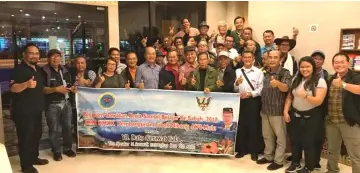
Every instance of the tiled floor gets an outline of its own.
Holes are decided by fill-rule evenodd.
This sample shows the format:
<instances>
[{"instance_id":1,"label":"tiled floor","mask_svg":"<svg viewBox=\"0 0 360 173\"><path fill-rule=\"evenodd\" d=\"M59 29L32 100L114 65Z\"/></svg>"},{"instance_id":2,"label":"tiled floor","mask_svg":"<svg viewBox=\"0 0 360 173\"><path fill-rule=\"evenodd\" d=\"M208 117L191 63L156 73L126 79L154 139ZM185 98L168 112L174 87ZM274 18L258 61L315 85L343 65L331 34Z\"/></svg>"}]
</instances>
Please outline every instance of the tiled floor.
<instances>
[{"instance_id":1,"label":"tiled floor","mask_svg":"<svg viewBox=\"0 0 360 173\"><path fill-rule=\"evenodd\" d=\"M44 166L36 166L40 173L203 173L261 173L270 172L266 170L266 165L258 165L247 156L241 159L236 159L232 157L219 157L193 156L181 154L162 153L152 152L137 152L133 153L125 152L118 154L103 155L98 153L85 154L81 154L74 158L69 158L63 155L63 160L60 162L53 161L49 150L41 151L41 157L49 159L50 163ZM19 163L19 159L16 155L10 158L11 165L14 173L19 172L20 168ZM344 165L340 165L341 173L351 173L351 168ZM319 171L314 172L325 172L326 160L322 159L321 165L323 170ZM283 173L285 169L289 164L288 162L284 168L276 171L270 171L273 173Z\"/></svg>"}]
</instances>

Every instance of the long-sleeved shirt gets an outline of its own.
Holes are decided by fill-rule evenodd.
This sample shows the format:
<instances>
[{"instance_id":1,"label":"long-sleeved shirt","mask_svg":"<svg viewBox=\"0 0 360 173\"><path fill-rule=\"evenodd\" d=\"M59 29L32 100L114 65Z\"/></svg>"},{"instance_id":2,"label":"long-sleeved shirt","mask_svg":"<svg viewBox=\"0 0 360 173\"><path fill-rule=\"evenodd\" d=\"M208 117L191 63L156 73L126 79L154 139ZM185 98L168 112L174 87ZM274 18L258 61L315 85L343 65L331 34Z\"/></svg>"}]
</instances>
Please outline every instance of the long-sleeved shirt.
<instances>
[{"instance_id":1,"label":"long-sleeved shirt","mask_svg":"<svg viewBox=\"0 0 360 173\"><path fill-rule=\"evenodd\" d=\"M238 69L236 71L236 79L234 85L234 91L240 93L249 92L253 95L251 96L254 97L261 96L261 92L263 87L264 75L262 71L258 68L253 66L249 69L244 68ZM242 69L244 69L244 71L255 90L253 90L247 81L241 70ZM243 76L243 82L239 85L237 87L236 83L237 79L241 76Z\"/></svg>"},{"instance_id":2,"label":"long-sleeved shirt","mask_svg":"<svg viewBox=\"0 0 360 173\"><path fill-rule=\"evenodd\" d=\"M145 89L156 89L158 88L159 80L159 73L161 69L161 68L158 64L150 65L146 62L145 62L137 68L135 80L135 86L138 87L138 86L141 82L141 80L143 80Z\"/></svg>"}]
</instances>

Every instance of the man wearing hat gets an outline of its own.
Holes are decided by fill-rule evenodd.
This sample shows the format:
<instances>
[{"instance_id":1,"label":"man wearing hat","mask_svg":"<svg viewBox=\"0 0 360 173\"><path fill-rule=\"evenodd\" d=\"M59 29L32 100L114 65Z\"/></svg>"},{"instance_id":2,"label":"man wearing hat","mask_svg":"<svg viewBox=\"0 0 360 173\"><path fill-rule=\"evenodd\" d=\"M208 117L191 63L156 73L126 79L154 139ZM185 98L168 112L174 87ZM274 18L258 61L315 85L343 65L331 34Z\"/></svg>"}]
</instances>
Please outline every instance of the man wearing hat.
<instances>
[{"instance_id":1,"label":"man wearing hat","mask_svg":"<svg viewBox=\"0 0 360 173\"><path fill-rule=\"evenodd\" d=\"M200 34L194 37L195 41L198 43L202 40L206 40L206 42L208 42L210 38L211 37L207 34L209 30L209 25L206 25L208 24L204 21L200 23L199 28Z\"/></svg>"},{"instance_id":2,"label":"man wearing hat","mask_svg":"<svg viewBox=\"0 0 360 173\"><path fill-rule=\"evenodd\" d=\"M187 46L184 49L186 61L185 64L184 64L180 67L179 72L180 79L185 78L187 79L191 72L193 72L198 66L197 61L196 63L197 56L195 47Z\"/></svg>"},{"instance_id":3,"label":"man wearing hat","mask_svg":"<svg viewBox=\"0 0 360 173\"><path fill-rule=\"evenodd\" d=\"M159 50L156 50L156 64L160 66L162 69L164 67L166 63L165 63L164 59L165 55Z\"/></svg>"},{"instance_id":4,"label":"man wearing hat","mask_svg":"<svg viewBox=\"0 0 360 173\"><path fill-rule=\"evenodd\" d=\"M70 74L66 68L60 64L61 53L58 49L53 49L48 52L47 56L48 60L48 64L43 67L44 73L45 85L44 89L46 105L46 109L45 114L47 122L49 129L49 136L53 154L53 159L56 161L62 161L61 148L61 143L63 145L63 153L69 157L74 157L77 155L72 150L72 135L71 131L72 117L72 109L71 104L69 100L69 92L74 92L76 91L74 87L70 85ZM58 133L61 127L62 132L63 142L62 143L58 139Z\"/></svg>"},{"instance_id":5,"label":"man wearing hat","mask_svg":"<svg viewBox=\"0 0 360 173\"><path fill-rule=\"evenodd\" d=\"M284 36L281 38L276 38L274 42L279 48L281 60L281 66L290 71L290 73L293 77L297 72L298 68L297 63L294 56L293 56L288 52L290 51L294 48L296 44L296 40L292 39L291 38L290 40L288 36Z\"/></svg>"},{"instance_id":6,"label":"man wearing hat","mask_svg":"<svg viewBox=\"0 0 360 173\"><path fill-rule=\"evenodd\" d=\"M230 64L229 53L226 51L221 51L220 53L219 51L218 58L217 58L219 69L218 67L219 75L218 79L216 83L217 85L221 90L221 92L226 92L233 93L234 91L234 85L236 78L236 74L234 70L228 65Z\"/></svg>"}]
</instances>

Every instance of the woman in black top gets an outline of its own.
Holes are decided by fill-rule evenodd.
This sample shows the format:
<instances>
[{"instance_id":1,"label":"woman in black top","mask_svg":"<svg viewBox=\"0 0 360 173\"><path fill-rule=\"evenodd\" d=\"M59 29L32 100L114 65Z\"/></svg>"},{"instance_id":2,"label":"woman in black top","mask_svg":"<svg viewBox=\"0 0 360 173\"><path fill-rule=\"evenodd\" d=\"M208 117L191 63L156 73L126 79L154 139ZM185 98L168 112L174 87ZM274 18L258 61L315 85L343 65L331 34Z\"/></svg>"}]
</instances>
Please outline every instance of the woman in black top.
<instances>
[{"instance_id":1,"label":"woman in black top","mask_svg":"<svg viewBox=\"0 0 360 173\"><path fill-rule=\"evenodd\" d=\"M106 61L105 70L101 75L97 76L94 82L95 86L95 88L124 88L126 84L124 80L121 75L116 73L116 60L113 58L108 58ZM126 88L129 88L128 83Z\"/></svg>"}]
</instances>

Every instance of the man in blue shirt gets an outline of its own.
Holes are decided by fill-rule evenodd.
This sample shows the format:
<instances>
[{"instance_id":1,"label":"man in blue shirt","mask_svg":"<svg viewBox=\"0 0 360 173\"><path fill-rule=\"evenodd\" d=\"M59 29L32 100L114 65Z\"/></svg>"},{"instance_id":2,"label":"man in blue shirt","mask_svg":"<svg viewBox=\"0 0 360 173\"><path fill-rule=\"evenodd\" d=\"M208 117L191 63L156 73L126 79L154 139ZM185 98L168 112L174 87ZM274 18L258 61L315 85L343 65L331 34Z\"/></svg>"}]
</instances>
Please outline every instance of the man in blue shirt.
<instances>
[{"instance_id":1,"label":"man in blue shirt","mask_svg":"<svg viewBox=\"0 0 360 173\"><path fill-rule=\"evenodd\" d=\"M145 57L146 61L143 64L139 66L136 72L135 82L135 86L140 89L156 89L158 88L159 78L159 73L161 69L161 67L155 63L156 56L156 52L154 48L152 47L147 47L145 51Z\"/></svg>"}]
</instances>

